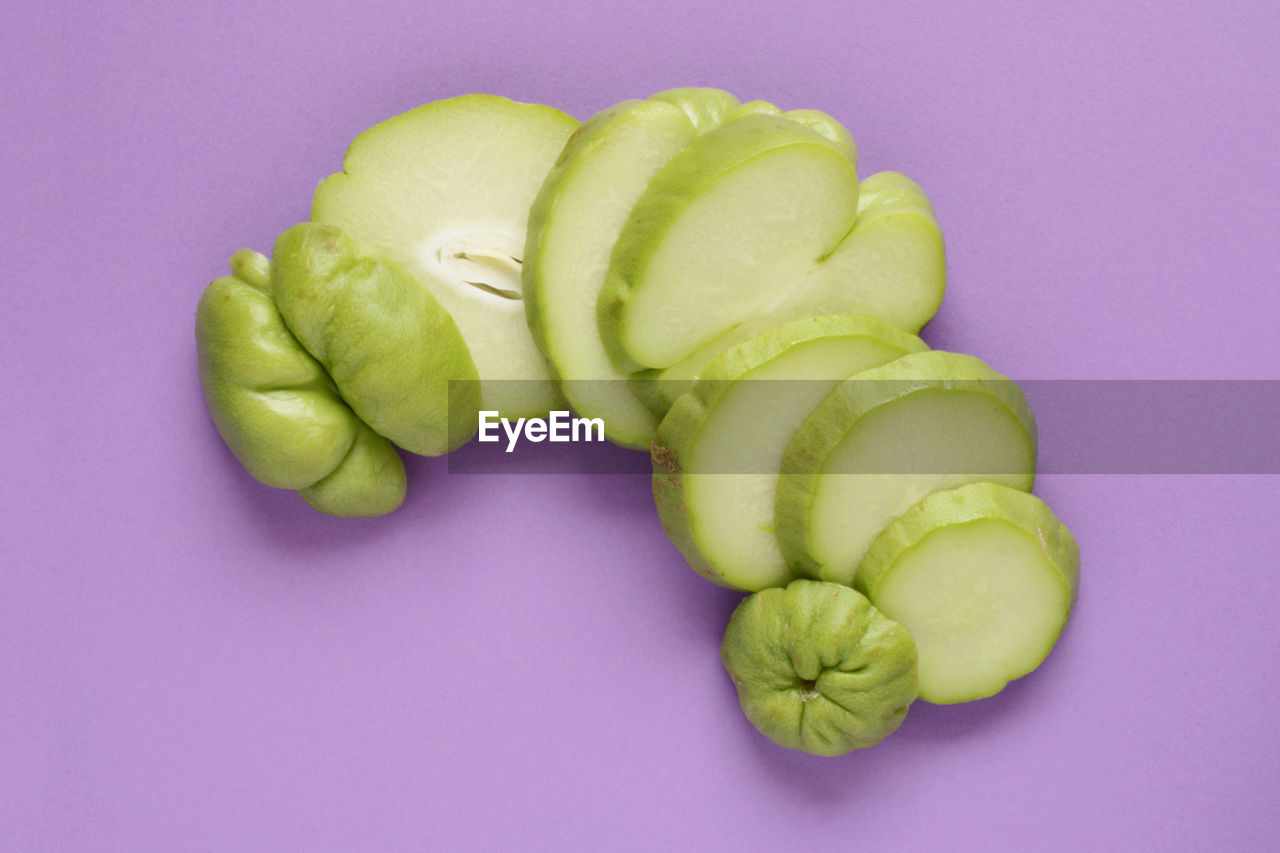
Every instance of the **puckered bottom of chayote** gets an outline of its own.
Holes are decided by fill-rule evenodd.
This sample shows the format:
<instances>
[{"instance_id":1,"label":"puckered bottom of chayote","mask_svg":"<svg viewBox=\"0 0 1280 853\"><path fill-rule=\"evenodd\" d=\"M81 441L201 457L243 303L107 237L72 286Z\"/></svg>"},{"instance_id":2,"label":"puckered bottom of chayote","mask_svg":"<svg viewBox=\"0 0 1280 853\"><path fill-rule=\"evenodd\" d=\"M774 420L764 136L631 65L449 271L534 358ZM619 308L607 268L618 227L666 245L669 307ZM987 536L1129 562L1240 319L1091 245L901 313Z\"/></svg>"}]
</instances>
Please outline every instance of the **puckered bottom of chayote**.
<instances>
[{"instance_id":1,"label":"puckered bottom of chayote","mask_svg":"<svg viewBox=\"0 0 1280 853\"><path fill-rule=\"evenodd\" d=\"M823 756L834 756L874 745L898 728L917 694L917 652L908 632L875 609L863 595L845 586L827 582L796 580L786 587L763 590L748 597L732 615L721 646L721 658L736 687L742 710L755 727L777 744Z\"/></svg>"},{"instance_id":2,"label":"puckered bottom of chayote","mask_svg":"<svg viewBox=\"0 0 1280 853\"><path fill-rule=\"evenodd\" d=\"M269 486L297 490L313 508L337 516L377 516L393 511L402 503L407 485L401 459L389 441L371 430L348 406L321 365L303 348L285 324L271 296L269 261L258 253L242 250L231 258L232 275L215 280L206 289L197 308L196 333L201 381L207 405L219 434L251 475Z\"/></svg>"}]
</instances>

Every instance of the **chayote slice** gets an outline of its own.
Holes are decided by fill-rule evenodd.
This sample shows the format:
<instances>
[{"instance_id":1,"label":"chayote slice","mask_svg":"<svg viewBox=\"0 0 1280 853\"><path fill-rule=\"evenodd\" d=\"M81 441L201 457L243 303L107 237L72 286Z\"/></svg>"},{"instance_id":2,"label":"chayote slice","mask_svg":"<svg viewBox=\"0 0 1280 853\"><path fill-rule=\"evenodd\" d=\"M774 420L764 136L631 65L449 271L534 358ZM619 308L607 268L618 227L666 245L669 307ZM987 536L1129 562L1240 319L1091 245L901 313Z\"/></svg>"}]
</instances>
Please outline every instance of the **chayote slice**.
<instances>
[{"instance_id":1,"label":"chayote slice","mask_svg":"<svg viewBox=\"0 0 1280 853\"><path fill-rule=\"evenodd\" d=\"M736 687L742 710L755 727L777 744L824 756L835 756L876 744L898 728L917 693L917 654L913 640L903 628L877 611L862 594L836 583L800 579L783 588L769 588L747 597L732 615L721 646L721 658Z\"/></svg>"},{"instance_id":2,"label":"chayote slice","mask_svg":"<svg viewBox=\"0 0 1280 853\"><path fill-rule=\"evenodd\" d=\"M404 268L332 225L304 223L286 230L275 242L271 264L272 295L288 327L311 355L323 366L350 407L374 431L413 453L435 456L464 445L477 428L480 399L479 377L467 346L453 320L438 300Z\"/></svg>"},{"instance_id":3,"label":"chayote slice","mask_svg":"<svg viewBox=\"0 0 1280 853\"><path fill-rule=\"evenodd\" d=\"M266 485L303 491L303 497L316 508L335 515L361 516L386 514L401 505L405 490L405 473L398 455L386 440L372 433L344 402L321 366L305 351L286 326L270 295L270 262L260 253L242 249L231 258L232 275L214 280L206 289L197 307L196 334L200 374L206 402L218 432L249 473Z\"/></svg>"}]
</instances>

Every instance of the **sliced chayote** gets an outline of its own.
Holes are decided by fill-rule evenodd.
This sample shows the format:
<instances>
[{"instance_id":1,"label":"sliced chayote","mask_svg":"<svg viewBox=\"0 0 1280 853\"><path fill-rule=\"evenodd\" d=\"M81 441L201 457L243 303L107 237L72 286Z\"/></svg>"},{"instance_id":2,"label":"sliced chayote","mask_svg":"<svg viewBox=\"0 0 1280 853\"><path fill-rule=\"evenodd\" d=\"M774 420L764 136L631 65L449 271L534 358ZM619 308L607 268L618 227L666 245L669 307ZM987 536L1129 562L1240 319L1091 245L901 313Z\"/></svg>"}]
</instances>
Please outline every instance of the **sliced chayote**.
<instances>
[{"instance_id":1,"label":"sliced chayote","mask_svg":"<svg viewBox=\"0 0 1280 853\"><path fill-rule=\"evenodd\" d=\"M405 473L399 457L387 440L372 433L343 401L321 365L305 351L286 326L270 295L270 266L264 255L242 249L231 258L232 275L214 280L206 289L197 307L196 330L200 377L209 411L221 436L251 475L267 485L303 491L303 497L316 508L335 515L358 516L386 514L400 505L405 491Z\"/></svg>"},{"instance_id":2,"label":"sliced chayote","mask_svg":"<svg viewBox=\"0 0 1280 853\"><path fill-rule=\"evenodd\" d=\"M722 642L721 658L737 689L741 708L756 728L779 745L831 757L876 744L898 728L917 693L917 652L908 632L876 610L864 596L848 587L828 582L796 580L784 588L770 588L749 596L733 613Z\"/></svg>"},{"instance_id":3,"label":"sliced chayote","mask_svg":"<svg viewBox=\"0 0 1280 853\"><path fill-rule=\"evenodd\" d=\"M483 386L484 407L510 418L541 417L564 406L526 324L521 281L529 208L578 121L555 108L486 94L469 94L425 104L381 122L358 135L347 148L340 171L324 179L316 189L310 219L337 226L400 264L445 307L466 342Z\"/></svg>"},{"instance_id":4,"label":"sliced chayote","mask_svg":"<svg viewBox=\"0 0 1280 853\"><path fill-rule=\"evenodd\" d=\"M424 455L439 455L465 444L477 427L481 392L474 362L456 324L438 300L400 265L360 243L335 226L304 222L285 231L275 242L271 264L272 296L290 330L330 376L344 400L374 431L407 450Z\"/></svg>"}]
</instances>

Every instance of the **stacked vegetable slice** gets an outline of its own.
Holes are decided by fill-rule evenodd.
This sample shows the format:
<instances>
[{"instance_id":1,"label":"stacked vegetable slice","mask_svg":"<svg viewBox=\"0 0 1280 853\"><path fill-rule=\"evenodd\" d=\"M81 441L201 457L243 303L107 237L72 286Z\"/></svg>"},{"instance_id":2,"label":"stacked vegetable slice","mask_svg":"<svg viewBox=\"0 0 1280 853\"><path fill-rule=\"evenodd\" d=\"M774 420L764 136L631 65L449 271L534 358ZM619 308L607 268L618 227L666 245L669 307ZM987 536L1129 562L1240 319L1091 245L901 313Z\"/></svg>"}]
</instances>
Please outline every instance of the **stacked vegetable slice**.
<instances>
[{"instance_id":1,"label":"stacked vegetable slice","mask_svg":"<svg viewBox=\"0 0 1280 853\"><path fill-rule=\"evenodd\" d=\"M870 314L908 331L918 330L937 310L945 282L942 239L930 205L915 183L893 172L858 181L853 138L834 118L813 110L785 112L761 100L740 105L729 93L713 89L680 89L617 105L590 118L569 143L535 201L524 268L529 323L572 405L584 415L603 418L607 435L624 446L647 447L657 420L717 353L791 320L833 314Z\"/></svg>"},{"instance_id":2,"label":"stacked vegetable slice","mask_svg":"<svg viewBox=\"0 0 1280 853\"><path fill-rule=\"evenodd\" d=\"M697 572L723 585L752 590L785 584L795 576L775 534L775 496L788 446L809 413L825 399L838 382L851 374L927 348L921 339L868 317L833 316L794 321L728 350L709 365L691 391L680 397L662 422L654 442L654 494L664 528Z\"/></svg>"},{"instance_id":3,"label":"stacked vegetable slice","mask_svg":"<svg viewBox=\"0 0 1280 853\"><path fill-rule=\"evenodd\" d=\"M1036 467L1036 422L1016 385L971 356L925 349L919 340L865 318L824 319L832 335L816 331L806 341L791 324L728 351L712 362L659 426L653 450L655 499L666 531L696 571L721 584L757 592L810 578L838 589L857 588L887 617L898 621L916 640L920 697L934 703L954 703L990 696L1040 664L1056 642L1076 600L1079 554L1071 535L1042 502L1029 495ZM868 364L856 365L849 342L860 334L880 343L862 350ZM842 363L852 374L842 379L811 379ZM896 332L900 355L891 351L887 332ZM778 374L797 378L781 383L764 378ZM825 345L820 367L810 355ZM780 600L769 595L753 608ZM819 632L808 641L826 643ZM732 643L742 644L741 626ZM775 643L761 632L760 643Z\"/></svg>"}]
</instances>

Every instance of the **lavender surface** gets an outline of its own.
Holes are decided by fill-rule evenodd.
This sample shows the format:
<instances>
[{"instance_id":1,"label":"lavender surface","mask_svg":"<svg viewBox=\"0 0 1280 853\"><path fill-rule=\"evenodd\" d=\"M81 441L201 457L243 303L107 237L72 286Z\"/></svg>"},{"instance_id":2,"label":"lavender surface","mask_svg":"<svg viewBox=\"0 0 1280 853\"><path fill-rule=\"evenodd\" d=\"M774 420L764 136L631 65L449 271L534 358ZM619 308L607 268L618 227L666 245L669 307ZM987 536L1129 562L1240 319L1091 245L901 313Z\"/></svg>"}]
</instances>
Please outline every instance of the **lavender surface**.
<instances>
[{"instance_id":1,"label":"lavender surface","mask_svg":"<svg viewBox=\"0 0 1280 853\"><path fill-rule=\"evenodd\" d=\"M238 247L266 249L279 231L306 217L315 183L339 167L348 140L377 121L426 101L475 91L549 103L582 118L619 100L678 85L713 85L784 106L826 109L853 130L863 172L903 170L930 193L948 241L949 293L923 337L933 346L973 353L1008 375L1028 379L1280 379L1279 15L1274 4L1076 4L1059 10L999 3L558 3L554 8L480 1L456 4L24 4L0 12L0 101L6 272L0 292L0 686L0 847L9 850L481 849L716 850L844 849L1256 850L1276 841L1280 799L1278 489L1276 476L1046 474L1036 488L1080 540L1084 569L1077 613L1045 665L995 698L959 707L914 706L902 728L880 746L833 761L781 750L750 728L716 654L735 595L696 578L664 537L634 455L612 449L617 475L451 474L445 460L410 460L407 504L384 520L336 521L249 479L213 431L196 380L193 313L200 291Z\"/></svg>"}]
</instances>

